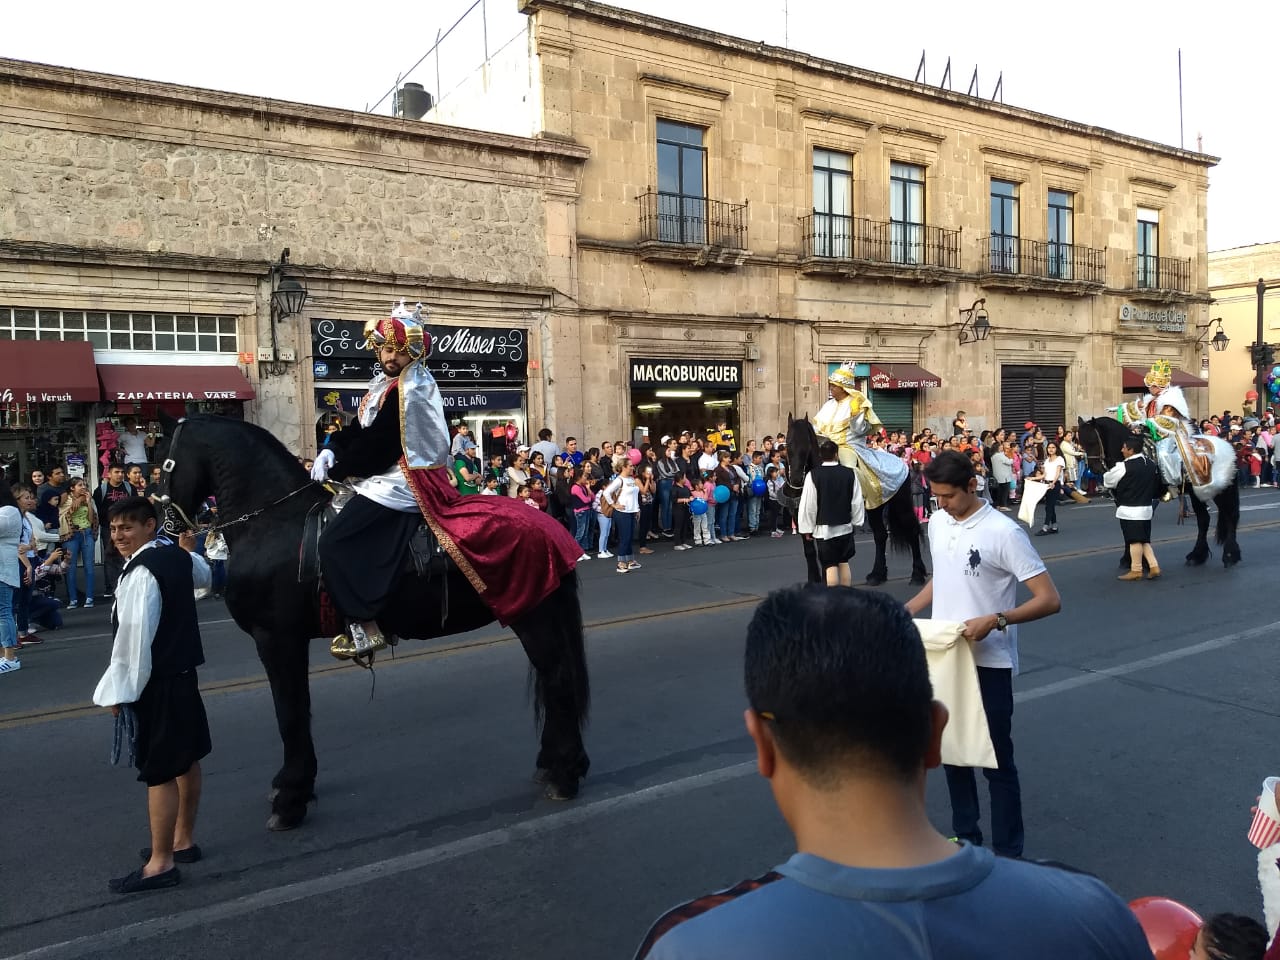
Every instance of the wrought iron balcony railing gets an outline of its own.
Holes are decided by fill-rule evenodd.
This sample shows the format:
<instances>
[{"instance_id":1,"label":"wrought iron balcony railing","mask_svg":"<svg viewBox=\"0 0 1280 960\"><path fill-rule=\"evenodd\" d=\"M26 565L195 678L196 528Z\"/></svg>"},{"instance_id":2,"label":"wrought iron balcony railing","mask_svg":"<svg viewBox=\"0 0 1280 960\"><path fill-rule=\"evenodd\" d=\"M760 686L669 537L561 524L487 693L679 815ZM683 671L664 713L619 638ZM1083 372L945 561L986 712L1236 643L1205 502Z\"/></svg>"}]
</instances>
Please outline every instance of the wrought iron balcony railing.
<instances>
[{"instance_id":1,"label":"wrought iron balcony railing","mask_svg":"<svg viewBox=\"0 0 1280 960\"><path fill-rule=\"evenodd\" d=\"M1129 258L1133 269L1133 287L1140 289L1163 290L1183 292L1191 292L1191 260L1187 259L1140 254Z\"/></svg>"},{"instance_id":2,"label":"wrought iron balcony railing","mask_svg":"<svg viewBox=\"0 0 1280 960\"><path fill-rule=\"evenodd\" d=\"M800 217L806 258L859 261L907 266L927 266L958 270L960 262L959 247L960 231L919 224L879 220L816 212Z\"/></svg>"},{"instance_id":3,"label":"wrought iron balcony railing","mask_svg":"<svg viewBox=\"0 0 1280 960\"><path fill-rule=\"evenodd\" d=\"M1007 236L996 235L982 238L983 273L1005 274L1061 281L1074 281L1105 285L1106 263L1106 250L1064 243L1037 241Z\"/></svg>"},{"instance_id":4,"label":"wrought iron balcony railing","mask_svg":"<svg viewBox=\"0 0 1280 960\"><path fill-rule=\"evenodd\" d=\"M643 241L690 246L708 246L745 251L747 239L747 203L735 204L701 197L689 196L650 190L638 197L641 207L641 228Z\"/></svg>"}]
</instances>

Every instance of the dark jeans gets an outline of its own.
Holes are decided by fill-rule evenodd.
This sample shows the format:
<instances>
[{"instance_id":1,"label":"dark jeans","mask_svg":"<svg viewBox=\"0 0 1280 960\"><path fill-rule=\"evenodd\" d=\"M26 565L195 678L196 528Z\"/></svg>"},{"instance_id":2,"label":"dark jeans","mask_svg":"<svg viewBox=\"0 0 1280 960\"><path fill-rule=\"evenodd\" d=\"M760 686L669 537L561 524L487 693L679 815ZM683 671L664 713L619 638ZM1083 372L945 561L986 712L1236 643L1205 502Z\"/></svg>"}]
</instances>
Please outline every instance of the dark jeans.
<instances>
[{"instance_id":1,"label":"dark jeans","mask_svg":"<svg viewBox=\"0 0 1280 960\"><path fill-rule=\"evenodd\" d=\"M31 584L24 584L14 590L14 614L17 630L21 634L25 634L29 631L30 611L32 592ZM19 566L20 577L24 574L24 570Z\"/></svg>"},{"instance_id":2,"label":"dark jeans","mask_svg":"<svg viewBox=\"0 0 1280 960\"><path fill-rule=\"evenodd\" d=\"M984 769L983 773L988 782L990 799L993 849L999 856L1022 857L1024 834L1019 778L1014 761L1011 727L1013 710L1012 669L1007 668L991 668L978 666L977 671L981 694L998 765L997 770ZM952 830L956 837L981 846L983 838L979 824L980 808L974 768L945 765L944 770L952 807Z\"/></svg>"},{"instance_id":3,"label":"dark jeans","mask_svg":"<svg viewBox=\"0 0 1280 960\"><path fill-rule=\"evenodd\" d=\"M662 530L671 531L673 522L672 513L672 493L674 486L674 479L660 479L657 486L659 511L659 522Z\"/></svg>"},{"instance_id":4,"label":"dark jeans","mask_svg":"<svg viewBox=\"0 0 1280 960\"><path fill-rule=\"evenodd\" d=\"M1010 489L1008 483L999 482L989 479L988 484L988 488L992 495L993 504L997 507L1008 507Z\"/></svg>"},{"instance_id":5,"label":"dark jeans","mask_svg":"<svg viewBox=\"0 0 1280 960\"><path fill-rule=\"evenodd\" d=\"M671 511L672 521L672 532L678 544L690 544L692 540L692 534L688 507L686 503L673 502Z\"/></svg>"},{"instance_id":6,"label":"dark jeans","mask_svg":"<svg viewBox=\"0 0 1280 960\"><path fill-rule=\"evenodd\" d=\"M1056 526L1057 520L1056 505L1059 497L1058 486L1055 484L1047 489L1043 499L1045 515L1045 526Z\"/></svg>"},{"instance_id":7,"label":"dark jeans","mask_svg":"<svg viewBox=\"0 0 1280 960\"><path fill-rule=\"evenodd\" d=\"M638 528L635 537L641 542L641 546L645 545L646 540L651 533L657 534L654 521L656 517L656 502L645 503L642 502L640 506Z\"/></svg>"},{"instance_id":8,"label":"dark jeans","mask_svg":"<svg viewBox=\"0 0 1280 960\"><path fill-rule=\"evenodd\" d=\"M634 559L633 552L633 539L639 514L615 510L613 517L613 522L618 538L618 544L616 555L619 561Z\"/></svg>"}]
</instances>

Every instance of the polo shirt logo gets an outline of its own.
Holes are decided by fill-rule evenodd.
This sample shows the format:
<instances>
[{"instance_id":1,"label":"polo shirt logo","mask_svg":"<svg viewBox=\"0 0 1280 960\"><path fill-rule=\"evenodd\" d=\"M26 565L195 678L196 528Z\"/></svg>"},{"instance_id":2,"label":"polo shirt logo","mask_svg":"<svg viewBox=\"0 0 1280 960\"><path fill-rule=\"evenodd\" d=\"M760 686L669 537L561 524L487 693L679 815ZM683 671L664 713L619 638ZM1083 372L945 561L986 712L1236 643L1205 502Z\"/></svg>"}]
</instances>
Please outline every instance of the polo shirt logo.
<instances>
[{"instance_id":1,"label":"polo shirt logo","mask_svg":"<svg viewBox=\"0 0 1280 960\"><path fill-rule=\"evenodd\" d=\"M980 572L979 568L982 562L979 550L975 547L968 550L968 565L964 572L966 576L976 577L980 577Z\"/></svg>"}]
</instances>

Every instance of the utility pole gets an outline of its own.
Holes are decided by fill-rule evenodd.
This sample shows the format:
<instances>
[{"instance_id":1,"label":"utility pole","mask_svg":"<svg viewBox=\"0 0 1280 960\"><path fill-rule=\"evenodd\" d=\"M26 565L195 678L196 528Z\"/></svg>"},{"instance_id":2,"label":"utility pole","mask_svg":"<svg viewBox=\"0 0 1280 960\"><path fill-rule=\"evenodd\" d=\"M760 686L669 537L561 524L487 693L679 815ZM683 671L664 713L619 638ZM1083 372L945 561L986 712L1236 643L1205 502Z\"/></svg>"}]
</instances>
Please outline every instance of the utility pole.
<instances>
[{"instance_id":1,"label":"utility pole","mask_svg":"<svg viewBox=\"0 0 1280 960\"><path fill-rule=\"evenodd\" d=\"M1257 318L1256 341L1251 347L1251 356L1255 370L1255 384L1254 388L1258 395L1255 408L1255 415L1260 417L1264 404L1268 401L1267 386L1268 374L1275 362L1274 348L1265 342L1264 313L1264 298L1267 290L1280 288L1280 281L1267 282L1260 277L1256 284L1257 298Z\"/></svg>"}]
</instances>

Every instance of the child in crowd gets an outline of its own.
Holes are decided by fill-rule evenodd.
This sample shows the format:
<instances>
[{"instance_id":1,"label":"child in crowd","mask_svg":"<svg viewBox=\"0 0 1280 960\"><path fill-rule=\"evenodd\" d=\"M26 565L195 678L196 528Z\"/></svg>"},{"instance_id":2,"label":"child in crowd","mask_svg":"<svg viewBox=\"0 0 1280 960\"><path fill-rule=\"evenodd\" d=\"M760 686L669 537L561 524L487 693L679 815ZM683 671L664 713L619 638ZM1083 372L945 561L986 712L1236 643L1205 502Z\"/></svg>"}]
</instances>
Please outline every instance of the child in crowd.
<instances>
[{"instance_id":1,"label":"child in crowd","mask_svg":"<svg viewBox=\"0 0 1280 960\"><path fill-rule=\"evenodd\" d=\"M704 471L702 475L702 488L703 496L708 506L708 515L714 515L717 506L714 494L716 484L713 471ZM715 545L723 542L717 537L714 519L710 519L708 524L709 534L707 545Z\"/></svg>"},{"instance_id":2,"label":"child in crowd","mask_svg":"<svg viewBox=\"0 0 1280 960\"><path fill-rule=\"evenodd\" d=\"M529 484L520 484L517 489L516 497L534 509L540 509L536 501L531 496L531 488Z\"/></svg>"},{"instance_id":3,"label":"child in crowd","mask_svg":"<svg viewBox=\"0 0 1280 960\"><path fill-rule=\"evenodd\" d=\"M711 512L710 504L713 503L710 483L704 480L690 490L690 502L691 506L693 546L706 546L716 542L712 536L709 519ZM701 500L708 508L699 514L692 514L692 504L693 500Z\"/></svg>"},{"instance_id":4,"label":"child in crowd","mask_svg":"<svg viewBox=\"0 0 1280 960\"><path fill-rule=\"evenodd\" d=\"M591 543L594 496L592 489L594 479L588 474L583 473L571 487L570 494L574 519L575 538L583 552L578 561L590 560L591 556L588 551Z\"/></svg>"},{"instance_id":5,"label":"child in crowd","mask_svg":"<svg viewBox=\"0 0 1280 960\"><path fill-rule=\"evenodd\" d=\"M689 507L694 495L687 473L681 471L677 476L672 489L671 503L672 507L672 533L677 542L674 547L674 551L684 551L692 549L691 537L692 533Z\"/></svg>"},{"instance_id":6,"label":"child in crowd","mask_svg":"<svg viewBox=\"0 0 1280 960\"><path fill-rule=\"evenodd\" d=\"M499 491L499 487L502 481L499 476L490 473L485 478L482 490L480 491L481 495L497 496L500 495Z\"/></svg>"},{"instance_id":7,"label":"child in crowd","mask_svg":"<svg viewBox=\"0 0 1280 960\"><path fill-rule=\"evenodd\" d=\"M910 470L910 486L913 506L918 520L923 523L928 522L926 510L928 501L928 485L923 470L924 464L918 460L912 460Z\"/></svg>"}]
</instances>

